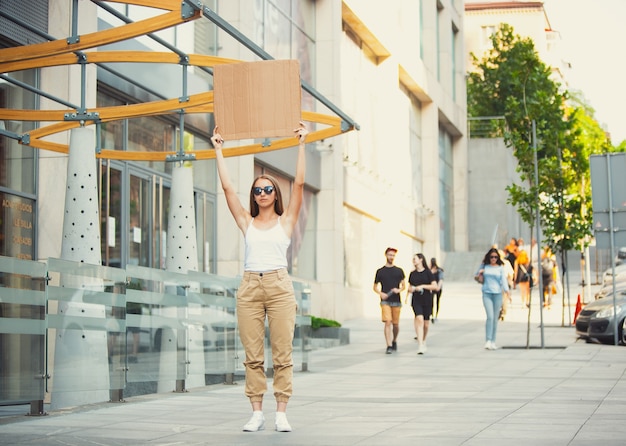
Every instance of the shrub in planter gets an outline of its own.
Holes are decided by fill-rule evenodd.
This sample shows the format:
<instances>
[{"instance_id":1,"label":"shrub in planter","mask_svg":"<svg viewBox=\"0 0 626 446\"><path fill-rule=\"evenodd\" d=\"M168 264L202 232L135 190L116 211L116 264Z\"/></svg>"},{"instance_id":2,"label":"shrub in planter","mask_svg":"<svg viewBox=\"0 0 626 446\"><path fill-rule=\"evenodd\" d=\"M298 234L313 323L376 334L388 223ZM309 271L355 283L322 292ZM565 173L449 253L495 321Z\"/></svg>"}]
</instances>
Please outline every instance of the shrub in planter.
<instances>
[{"instance_id":1,"label":"shrub in planter","mask_svg":"<svg viewBox=\"0 0 626 446\"><path fill-rule=\"evenodd\" d=\"M333 320L315 317L316 316L311 316L311 328L314 330L324 327L341 327L341 324L338 322Z\"/></svg>"}]
</instances>

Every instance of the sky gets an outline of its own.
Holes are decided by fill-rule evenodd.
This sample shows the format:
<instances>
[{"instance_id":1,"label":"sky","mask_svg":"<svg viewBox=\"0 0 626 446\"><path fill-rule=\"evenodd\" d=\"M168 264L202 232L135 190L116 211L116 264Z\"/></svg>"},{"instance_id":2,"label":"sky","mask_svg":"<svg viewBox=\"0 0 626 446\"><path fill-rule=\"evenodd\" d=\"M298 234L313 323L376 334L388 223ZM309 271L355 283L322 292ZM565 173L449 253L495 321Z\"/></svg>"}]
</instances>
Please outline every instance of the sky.
<instances>
[{"instance_id":1,"label":"sky","mask_svg":"<svg viewBox=\"0 0 626 446\"><path fill-rule=\"evenodd\" d=\"M613 145L617 145L626 139L626 59L623 48L626 43L626 27L623 22L626 17L626 0L543 0L546 13L552 29L561 33L561 50L564 60L570 63L572 67L565 72L569 90L581 90L586 102L595 110L595 118L604 129L610 132Z\"/></svg>"}]
</instances>

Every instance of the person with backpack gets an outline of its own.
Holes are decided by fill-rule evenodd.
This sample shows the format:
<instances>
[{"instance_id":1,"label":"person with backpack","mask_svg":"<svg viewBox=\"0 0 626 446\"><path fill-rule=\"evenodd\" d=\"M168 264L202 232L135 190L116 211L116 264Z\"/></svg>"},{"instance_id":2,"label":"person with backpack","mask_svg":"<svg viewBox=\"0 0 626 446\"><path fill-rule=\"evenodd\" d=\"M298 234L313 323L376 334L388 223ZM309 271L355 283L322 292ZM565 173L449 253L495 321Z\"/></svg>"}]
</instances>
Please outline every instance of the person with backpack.
<instances>
[{"instance_id":1,"label":"person with backpack","mask_svg":"<svg viewBox=\"0 0 626 446\"><path fill-rule=\"evenodd\" d=\"M528 255L526 251L522 250L517 257L513 268L514 270L514 276L513 280L515 284L520 290L520 294L522 302L522 306L528 308L530 304L531 290L534 284L534 271Z\"/></svg>"},{"instance_id":2,"label":"person with backpack","mask_svg":"<svg viewBox=\"0 0 626 446\"><path fill-rule=\"evenodd\" d=\"M555 276L556 260L554 255L549 247L546 247L542 253L541 264L541 268L543 292L543 306L551 309L553 290L555 287Z\"/></svg>"}]
</instances>

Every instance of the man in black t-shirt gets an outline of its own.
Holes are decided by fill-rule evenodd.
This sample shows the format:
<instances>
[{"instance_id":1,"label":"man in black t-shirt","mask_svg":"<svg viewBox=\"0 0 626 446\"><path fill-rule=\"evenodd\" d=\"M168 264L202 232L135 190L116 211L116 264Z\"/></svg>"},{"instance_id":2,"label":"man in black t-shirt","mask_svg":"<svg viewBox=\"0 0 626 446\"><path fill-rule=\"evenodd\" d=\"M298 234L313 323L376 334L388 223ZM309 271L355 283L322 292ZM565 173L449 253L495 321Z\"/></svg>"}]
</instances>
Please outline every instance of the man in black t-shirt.
<instances>
[{"instance_id":1,"label":"man in black t-shirt","mask_svg":"<svg viewBox=\"0 0 626 446\"><path fill-rule=\"evenodd\" d=\"M388 247L385 252L386 264L376 271L373 289L376 292L380 299L382 318L384 325L384 333L387 346L386 353L389 354L397 350L397 339L399 331L399 323L401 304L400 294L405 288L405 274L403 270L393 264L398 249Z\"/></svg>"}]
</instances>

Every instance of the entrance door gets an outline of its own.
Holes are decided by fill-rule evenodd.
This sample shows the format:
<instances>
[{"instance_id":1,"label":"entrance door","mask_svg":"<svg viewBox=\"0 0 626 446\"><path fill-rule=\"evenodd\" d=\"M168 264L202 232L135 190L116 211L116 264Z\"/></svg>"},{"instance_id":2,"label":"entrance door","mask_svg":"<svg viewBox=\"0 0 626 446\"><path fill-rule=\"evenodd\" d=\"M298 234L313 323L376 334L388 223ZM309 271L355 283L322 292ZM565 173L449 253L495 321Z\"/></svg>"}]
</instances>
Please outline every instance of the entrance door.
<instances>
[{"instance_id":1,"label":"entrance door","mask_svg":"<svg viewBox=\"0 0 626 446\"><path fill-rule=\"evenodd\" d=\"M165 268L165 258L167 226L169 207L170 188L163 178L122 163L102 161L101 166L101 189L102 255L104 265L116 267L124 267L129 264L160 269Z\"/></svg>"}]
</instances>

